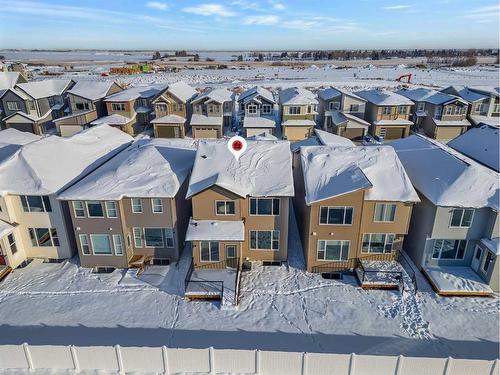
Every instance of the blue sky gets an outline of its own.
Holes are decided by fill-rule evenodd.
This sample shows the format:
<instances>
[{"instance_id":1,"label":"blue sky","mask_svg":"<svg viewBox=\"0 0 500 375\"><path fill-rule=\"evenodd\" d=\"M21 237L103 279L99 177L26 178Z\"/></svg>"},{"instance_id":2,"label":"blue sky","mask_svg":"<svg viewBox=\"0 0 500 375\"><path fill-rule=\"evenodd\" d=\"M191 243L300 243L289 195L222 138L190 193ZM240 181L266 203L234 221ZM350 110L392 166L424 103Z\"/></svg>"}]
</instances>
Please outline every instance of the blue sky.
<instances>
[{"instance_id":1,"label":"blue sky","mask_svg":"<svg viewBox=\"0 0 500 375\"><path fill-rule=\"evenodd\" d=\"M266 49L298 49L465 48L499 47L499 3L491 0L275 0L165 0L151 1L91 0L41 1L0 0L0 48L77 48L128 49L201 49L205 50Z\"/></svg>"}]
</instances>

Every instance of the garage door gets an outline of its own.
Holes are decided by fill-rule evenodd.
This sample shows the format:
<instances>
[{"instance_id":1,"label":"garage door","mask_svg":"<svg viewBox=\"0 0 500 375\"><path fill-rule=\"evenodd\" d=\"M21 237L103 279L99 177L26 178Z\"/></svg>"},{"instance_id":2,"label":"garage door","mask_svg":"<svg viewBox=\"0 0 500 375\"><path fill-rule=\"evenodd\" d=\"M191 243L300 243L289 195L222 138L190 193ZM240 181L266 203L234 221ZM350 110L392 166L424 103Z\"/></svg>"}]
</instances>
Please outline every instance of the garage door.
<instances>
[{"instance_id":1,"label":"garage door","mask_svg":"<svg viewBox=\"0 0 500 375\"><path fill-rule=\"evenodd\" d=\"M218 138L218 133L216 129L204 128L194 128L194 135L193 133L194 138Z\"/></svg>"},{"instance_id":2,"label":"garage door","mask_svg":"<svg viewBox=\"0 0 500 375\"><path fill-rule=\"evenodd\" d=\"M364 129L362 128L351 128L349 129L345 129L342 133L341 135L344 137L352 140L357 139L361 139L364 135Z\"/></svg>"},{"instance_id":3,"label":"garage door","mask_svg":"<svg viewBox=\"0 0 500 375\"><path fill-rule=\"evenodd\" d=\"M404 134L405 128L386 128L386 131L384 139L389 140L393 139L397 139L402 138Z\"/></svg>"},{"instance_id":4,"label":"garage door","mask_svg":"<svg viewBox=\"0 0 500 375\"><path fill-rule=\"evenodd\" d=\"M178 127L164 126L157 126L157 137L162 138L179 138L179 129Z\"/></svg>"},{"instance_id":5,"label":"garage door","mask_svg":"<svg viewBox=\"0 0 500 375\"><path fill-rule=\"evenodd\" d=\"M10 123L6 124L7 128L12 128L21 131L25 132L34 133L33 126L32 124L26 123L28 124L18 123Z\"/></svg>"}]
</instances>

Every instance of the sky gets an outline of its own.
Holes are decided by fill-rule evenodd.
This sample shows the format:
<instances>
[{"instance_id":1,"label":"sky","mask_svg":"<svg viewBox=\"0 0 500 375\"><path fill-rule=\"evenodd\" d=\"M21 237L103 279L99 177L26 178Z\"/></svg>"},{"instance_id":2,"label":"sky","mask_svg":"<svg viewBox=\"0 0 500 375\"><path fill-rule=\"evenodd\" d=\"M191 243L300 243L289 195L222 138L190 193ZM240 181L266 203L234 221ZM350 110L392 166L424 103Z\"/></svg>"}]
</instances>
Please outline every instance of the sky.
<instances>
[{"instance_id":1,"label":"sky","mask_svg":"<svg viewBox=\"0 0 500 375\"><path fill-rule=\"evenodd\" d=\"M0 48L56 49L60 48L101 49L129 49L168 50L177 49L200 50L265 50L435 48L499 48L499 2L490 0L229 0L132 0L70 0L48 1L0 0Z\"/></svg>"}]
</instances>

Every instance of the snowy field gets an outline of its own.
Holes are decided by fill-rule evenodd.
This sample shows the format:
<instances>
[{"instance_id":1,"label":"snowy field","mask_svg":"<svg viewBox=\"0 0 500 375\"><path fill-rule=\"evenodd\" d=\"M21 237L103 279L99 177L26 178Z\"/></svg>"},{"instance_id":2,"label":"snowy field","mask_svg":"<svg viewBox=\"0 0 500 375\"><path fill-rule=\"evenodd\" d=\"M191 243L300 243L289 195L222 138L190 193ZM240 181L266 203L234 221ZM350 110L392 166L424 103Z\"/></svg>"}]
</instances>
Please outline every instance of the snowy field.
<instances>
[{"instance_id":1,"label":"snowy field","mask_svg":"<svg viewBox=\"0 0 500 375\"><path fill-rule=\"evenodd\" d=\"M50 344L148 346L203 348L209 347L224 348L395 355L491 359L498 357L499 298L444 298L436 296L422 276L418 278L419 293L402 295L396 291L361 290L353 276L340 280L325 280L318 275L305 272L297 228L292 214L288 267L264 267L254 262L251 272L242 272L240 303L237 308L221 306L211 302L188 302L183 298L184 276L189 264L189 254L177 264L149 267L139 280L133 271L116 271L110 274L91 274L88 270L78 268L74 261L57 264L34 263L8 276L0 285L0 344L19 344L25 342L35 345Z\"/></svg>"}]
</instances>

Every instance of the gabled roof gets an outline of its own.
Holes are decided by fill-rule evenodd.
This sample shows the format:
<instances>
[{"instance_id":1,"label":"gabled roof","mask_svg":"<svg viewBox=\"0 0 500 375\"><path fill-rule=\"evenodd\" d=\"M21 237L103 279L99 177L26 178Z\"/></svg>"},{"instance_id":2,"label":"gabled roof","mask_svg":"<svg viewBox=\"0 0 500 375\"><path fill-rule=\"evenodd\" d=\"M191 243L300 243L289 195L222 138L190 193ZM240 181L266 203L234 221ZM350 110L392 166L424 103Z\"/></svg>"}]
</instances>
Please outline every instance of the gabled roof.
<instances>
[{"instance_id":1,"label":"gabled roof","mask_svg":"<svg viewBox=\"0 0 500 375\"><path fill-rule=\"evenodd\" d=\"M44 195L56 193L67 187L100 165L132 142L133 138L119 130L104 125L85 130L68 138L64 138L56 136L49 136L27 144L18 150L7 159L0 163L0 197L7 194L26 195Z\"/></svg>"},{"instance_id":2,"label":"gabled roof","mask_svg":"<svg viewBox=\"0 0 500 375\"><path fill-rule=\"evenodd\" d=\"M499 97L500 95L500 87L486 86L470 86L469 89L476 92L487 95L491 95L497 97Z\"/></svg>"},{"instance_id":3,"label":"gabled roof","mask_svg":"<svg viewBox=\"0 0 500 375\"><path fill-rule=\"evenodd\" d=\"M223 117L221 116L209 116L197 114L192 114L190 122L190 126L211 125L218 126L222 126L223 122Z\"/></svg>"},{"instance_id":4,"label":"gabled roof","mask_svg":"<svg viewBox=\"0 0 500 375\"><path fill-rule=\"evenodd\" d=\"M317 202L363 189L367 189L365 196L365 200L374 201L419 202L419 198L395 152L390 146L345 147L341 146L307 146L301 148L301 158L305 187L305 200L308 205Z\"/></svg>"},{"instance_id":5,"label":"gabled roof","mask_svg":"<svg viewBox=\"0 0 500 375\"><path fill-rule=\"evenodd\" d=\"M4 89L12 88L20 81L20 77L22 77L19 72L0 72L0 91Z\"/></svg>"},{"instance_id":6,"label":"gabled roof","mask_svg":"<svg viewBox=\"0 0 500 375\"><path fill-rule=\"evenodd\" d=\"M338 97L341 97L343 93L335 88L330 87L323 90L321 90L318 92L318 96L322 99L326 101L328 101Z\"/></svg>"},{"instance_id":7,"label":"gabled roof","mask_svg":"<svg viewBox=\"0 0 500 375\"><path fill-rule=\"evenodd\" d=\"M371 90L364 90L356 92L355 94L371 103L381 106L411 105L414 103L408 98L388 90L383 90L373 89Z\"/></svg>"},{"instance_id":8,"label":"gabled roof","mask_svg":"<svg viewBox=\"0 0 500 375\"><path fill-rule=\"evenodd\" d=\"M53 96L62 95L74 82L73 80L69 80L49 79L51 80L36 81L32 81L25 83L20 83L15 86L31 97L35 99L39 99Z\"/></svg>"},{"instance_id":9,"label":"gabled roof","mask_svg":"<svg viewBox=\"0 0 500 375\"><path fill-rule=\"evenodd\" d=\"M498 211L499 207L499 174L445 145L421 135L413 135L403 139L394 140L390 145L395 149L409 176L415 188L436 206L475 208L489 207Z\"/></svg>"},{"instance_id":10,"label":"gabled roof","mask_svg":"<svg viewBox=\"0 0 500 375\"><path fill-rule=\"evenodd\" d=\"M108 96L103 100L113 102L123 102L135 100L141 98L145 99L152 98L160 94L167 86L163 84L154 84L156 85L140 86L135 86L113 94Z\"/></svg>"},{"instance_id":11,"label":"gabled roof","mask_svg":"<svg viewBox=\"0 0 500 375\"><path fill-rule=\"evenodd\" d=\"M483 94L478 93L471 90L468 87L464 86L460 86L454 85L456 86L450 86L442 90L443 92L450 91L457 95L463 99L469 102L474 102L479 100L483 100L488 98L488 96Z\"/></svg>"},{"instance_id":12,"label":"gabled roof","mask_svg":"<svg viewBox=\"0 0 500 375\"><path fill-rule=\"evenodd\" d=\"M292 169L292 160L289 141L247 141L247 148L238 160L229 152L227 140L217 140L215 141L200 141L187 193L187 199L215 185L243 197L248 196L260 197L273 196L294 196Z\"/></svg>"},{"instance_id":13,"label":"gabled roof","mask_svg":"<svg viewBox=\"0 0 500 375\"><path fill-rule=\"evenodd\" d=\"M0 240L4 237L13 232L15 228L16 227L2 220L0 220Z\"/></svg>"},{"instance_id":14,"label":"gabled roof","mask_svg":"<svg viewBox=\"0 0 500 375\"><path fill-rule=\"evenodd\" d=\"M425 102L437 105L440 105L455 101L457 100L465 104L469 104L462 99L458 97L447 94L446 93L430 89L422 88L417 88L415 89L404 89L397 91L397 93L410 99L415 102Z\"/></svg>"},{"instance_id":15,"label":"gabled roof","mask_svg":"<svg viewBox=\"0 0 500 375\"><path fill-rule=\"evenodd\" d=\"M20 131L13 128L8 129L0 131L0 163L1 163L13 154L20 148L24 145L29 143L38 140L42 137L31 133L25 132Z\"/></svg>"},{"instance_id":16,"label":"gabled roof","mask_svg":"<svg viewBox=\"0 0 500 375\"><path fill-rule=\"evenodd\" d=\"M322 145L337 146L345 146L352 147L356 145L350 140L350 139L336 135L326 131L315 128L314 131L315 133Z\"/></svg>"},{"instance_id":17,"label":"gabled roof","mask_svg":"<svg viewBox=\"0 0 500 375\"><path fill-rule=\"evenodd\" d=\"M454 149L484 165L498 172L500 171L500 142L499 127L484 125L477 128L473 128L447 143L448 146Z\"/></svg>"},{"instance_id":18,"label":"gabled roof","mask_svg":"<svg viewBox=\"0 0 500 375\"><path fill-rule=\"evenodd\" d=\"M232 101L234 97L234 94L230 91L226 89L219 88L217 89L210 89L199 95L193 100L193 103L197 103L205 99L207 99L210 101L214 101L220 104L222 104L227 101Z\"/></svg>"},{"instance_id":19,"label":"gabled roof","mask_svg":"<svg viewBox=\"0 0 500 375\"><path fill-rule=\"evenodd\" d=\"M102 125L102 124L114 126L115 125L124 125L130 122L132 119L122 115L121 114L113 113L113 114L106 116L98 118L90 123L92 125Z\"/></svg>"},{"instance_id":20,"label":"gabled roof","mask_svg":"<svg viewBox=\"0 0 500 375\"><path fill-rule=\"evenodd\" d=\"M273 94L268 90L260 86L255 86L241 93L238 98L238 102L251 97L257 97L259 96L265 99L265 100L274 104L275 102Z\"/></svg>"},{"instance_id":21,"label":"gabled roof","mask_svg":"<svg viewBox=\"0 0 500 375\"><path fill-rule=\"evenodd\" d=\"M281 105L303 105L318 104L318 101L314 93L306 89L302 88L293 87L289 88L280 91L279 97L279 101Z\"/></svg>"},{"instance_id":22,"label":"gabled roof","mask_svg":"<svg viewBox=\"0 0 500 375\"><path fill-rule=\"evenodd\" d=\"M146 198L154 197L163 198L174 198L191 171L196 151L196 146L194 140L182 139L171 140L167 139L151 139L147 138L138 140L107 162L78 182L60 194L58 198L65 200L119 200L125 197Z\"/></svg>"},{"instance_id":23,"label":"gabled roof","mask_svg":"<svg viewBox=\"0 0 500 375\"><path fill-rule=\"evenodd\" d=\"M168 86L167 91L169 92L176 97L184 102L187 102L195 97L198 93L196 90L189 85L182 81L171 84L171 85Z\"/></svg>"},{"instance_id":24,"label":"gabled roof","mask_svg":"<svg viewBox=\"0 0 500 375\"><path fill-rule=\"evenodd\" d=\"M94 101L105 97L113 85L116 84L119 86L116 82L112 81L81 81L76 82L76 84L67 92L77 96Z\"/></svg>"}]
</instances>

